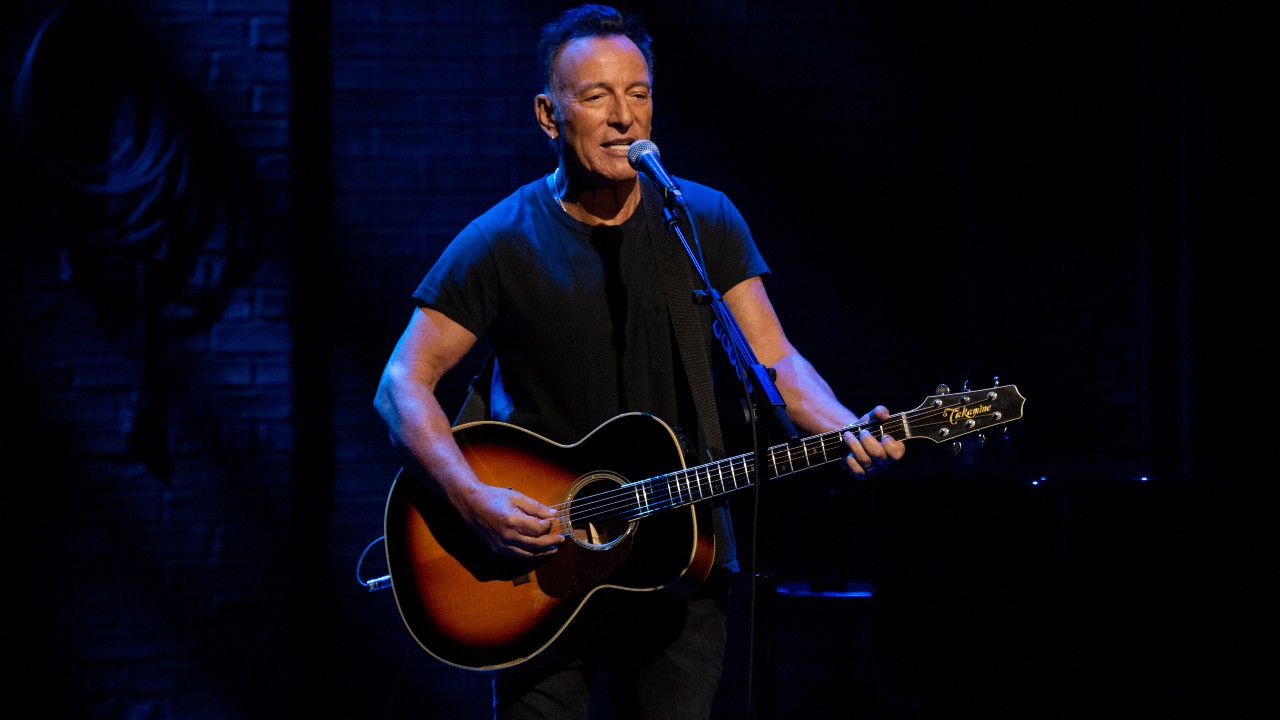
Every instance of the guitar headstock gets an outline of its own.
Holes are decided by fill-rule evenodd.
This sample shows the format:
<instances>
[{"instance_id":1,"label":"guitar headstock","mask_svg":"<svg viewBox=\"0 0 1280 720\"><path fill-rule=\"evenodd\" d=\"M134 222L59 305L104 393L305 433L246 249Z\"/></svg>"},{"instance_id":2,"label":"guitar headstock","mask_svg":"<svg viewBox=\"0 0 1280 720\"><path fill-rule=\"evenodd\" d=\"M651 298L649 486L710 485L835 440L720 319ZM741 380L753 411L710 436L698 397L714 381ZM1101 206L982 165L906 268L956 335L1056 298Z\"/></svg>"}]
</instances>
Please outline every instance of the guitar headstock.
<instances>
[{"instance_id":1,"label":"guitar headstock","mask_svg":"<svg viewBox=\"0 0 1280 720\"><path fill-rule=\"evenodd\" d=\"M937 394L927 397L923 403L915 409L903 414L903 423L910 437L928 438L937 443L947 442L971 433L1015 421L1022 417L1025 400L1015 385L996 385L987 389L952 392L945 386L939 386Z\"/></svg>"}]
</instances>

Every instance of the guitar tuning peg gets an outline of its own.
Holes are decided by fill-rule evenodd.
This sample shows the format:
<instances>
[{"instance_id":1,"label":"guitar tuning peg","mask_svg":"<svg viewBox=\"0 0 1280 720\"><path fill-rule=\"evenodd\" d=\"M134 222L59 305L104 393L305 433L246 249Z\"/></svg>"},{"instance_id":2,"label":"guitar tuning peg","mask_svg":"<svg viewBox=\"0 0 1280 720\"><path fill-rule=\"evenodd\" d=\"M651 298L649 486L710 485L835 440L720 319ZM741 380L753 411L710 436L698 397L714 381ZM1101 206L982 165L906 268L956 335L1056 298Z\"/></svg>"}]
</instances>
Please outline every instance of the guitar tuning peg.
<instances>
[{"instance_id":1,"label":"guitar tuning peg","mask_svg":"<svg viewBox=\"0 0 1280 720\"><path fill-rule=\"evenodd\" d=\"M980 433L976 435L976 440L978 444L979 449L983 448L986 444L986 440L985 433Z\"/></svg>"},{"instance_id":2,"label":"guitar tuning peg","mask_svg":"<svg viewBox=\"0 0 1280 720\"><path fill-rule=\"evenodd\" d=\"M940 384L936 386L935 391L936 394L946 394L950 392L950 388L945 384Z\"/></svg>"},{"instance_id":3,"label":"guitar tuning peg","mask_svg":"<svg viewBox=\"0 0 1280 720\"><path fill-rule=\"evenodd\" d=\"M968 392L969 390L969 381L966 379L963 384L962 387L961 391L964 392Z\"/></svg>"},{"instance_id":4,"label":"guitar tuning peg","mask_svg":"<svg viewBox=\"0 0 1280 720\"><path fill-rule=\"evenodd\" d=\"M959 455L963 448L962 442L958 441L954 441L950 444L949 449L952 455Z\"/></svg>"},{"instance_id":5,"label":"guitar tuning peg","mask_svg":"<svg viewBox=\"0 0 1280 720\"><path fill-rule=\"evenodd\" d=\"M998 374L997 376L993 376L993 387L1000 387L1000 382Z\"/></svg>"}]
</instances>

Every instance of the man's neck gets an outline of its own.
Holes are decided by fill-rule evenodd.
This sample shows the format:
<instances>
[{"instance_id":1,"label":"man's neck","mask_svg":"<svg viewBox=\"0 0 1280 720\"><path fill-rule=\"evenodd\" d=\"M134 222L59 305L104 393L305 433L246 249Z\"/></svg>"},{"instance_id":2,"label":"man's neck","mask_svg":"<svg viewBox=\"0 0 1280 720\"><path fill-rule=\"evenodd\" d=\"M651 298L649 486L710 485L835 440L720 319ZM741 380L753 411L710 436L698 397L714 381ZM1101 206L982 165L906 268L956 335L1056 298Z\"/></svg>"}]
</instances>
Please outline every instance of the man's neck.
<instances>
[{"instance_id":1,"label":"man's neck","mask_svg":"<svg viewBox=\"0 0 1280 720\"><path fill-rule=\"evenodd\" d=\"M634 214L640 203L641 195L638 179L590 187L577 191L570 189L561 197L565 211L572 217L582 222L593 225L619 225L624 223Z\"/></svg>"}]
</instances>

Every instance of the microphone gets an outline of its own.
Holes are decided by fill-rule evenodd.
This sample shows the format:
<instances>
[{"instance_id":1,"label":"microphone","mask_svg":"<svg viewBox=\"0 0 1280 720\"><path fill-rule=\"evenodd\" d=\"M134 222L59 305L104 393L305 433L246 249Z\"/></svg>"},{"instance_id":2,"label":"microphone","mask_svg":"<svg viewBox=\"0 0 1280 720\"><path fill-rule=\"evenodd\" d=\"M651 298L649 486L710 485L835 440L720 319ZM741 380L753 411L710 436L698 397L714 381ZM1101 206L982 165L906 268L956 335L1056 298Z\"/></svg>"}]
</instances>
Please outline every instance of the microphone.
<instances>
[{"instance_id":1,"label":"microphone","mask_svg":"<svg viewBox=\"0 0 1280 720\"><path fill-rule=\"evenodd\" d=\"M679 187L665 170L660 162L660 154L657 146L651 140L638 140L631 144L628 151L628 159L631 166L638 171L644 173L654 182L663 189L664 197L672 202L687 215L690 211Z\"/></svg>"}]
</instances>

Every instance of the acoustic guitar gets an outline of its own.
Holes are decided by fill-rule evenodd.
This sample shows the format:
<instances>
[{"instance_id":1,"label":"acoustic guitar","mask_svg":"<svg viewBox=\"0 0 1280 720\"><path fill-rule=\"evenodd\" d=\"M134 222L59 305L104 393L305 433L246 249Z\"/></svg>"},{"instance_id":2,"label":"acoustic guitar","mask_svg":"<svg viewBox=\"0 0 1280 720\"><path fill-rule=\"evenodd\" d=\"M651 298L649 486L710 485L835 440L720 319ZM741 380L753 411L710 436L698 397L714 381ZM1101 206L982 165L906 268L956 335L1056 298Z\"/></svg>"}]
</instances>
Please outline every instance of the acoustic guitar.
<instances>
[{"instance_id":1,"label":"acoustic guitar","mask_svg":"<svg viewBox=\"0 0 1280 720\"><path fill-rule=\"evenodd\" d=\"M393 482L385 510L385 545L392 586L402 620L417 643L431 655L449 665L475 671L503 671L534 660L553 661L580 639L591 623L591 616L608 610L597 598L615 592L691 592L708 576L715 556L708 501L751 487L758 477L755 452L686 468L679 438L665 422L645 413L614 416L575 444L563 445L511 424L484 420L455 427L455 439L482 482L512 488L557 510L556 530L569 536L554 555L536 561L496 555L467 527L450 504L402 468ZM763 478L777 478L846 458L845 431L887 434L901 440L925 438L941 443L1021 418L1025 400L1014 385L930 396L917 408L865 426L854 425L771 447L763 454Z\"/></svg>"}]
</instances>

